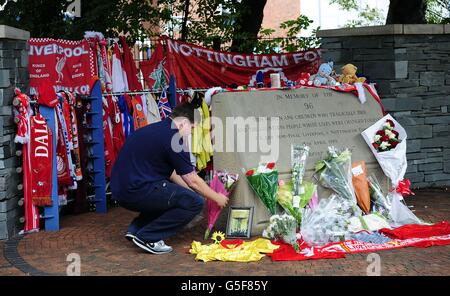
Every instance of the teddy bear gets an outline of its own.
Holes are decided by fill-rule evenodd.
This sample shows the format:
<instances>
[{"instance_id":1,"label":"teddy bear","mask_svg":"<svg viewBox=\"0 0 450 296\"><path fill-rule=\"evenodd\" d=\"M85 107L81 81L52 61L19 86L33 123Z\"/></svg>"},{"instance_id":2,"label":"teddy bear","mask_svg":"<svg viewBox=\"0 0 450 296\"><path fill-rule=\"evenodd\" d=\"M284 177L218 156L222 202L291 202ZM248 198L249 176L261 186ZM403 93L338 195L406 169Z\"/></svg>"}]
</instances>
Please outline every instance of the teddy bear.
<instances>
[{"instance_id":1,"label":"teddy bear","mask_svg":"<svg viewBox=\"0 0 450 296\"><path fill-rule=\"evenodd\" d=\"M344 83L352 84L356 82L360 82L362 83L366 81L366 78L362 77L357 77L356 75L357 67L352 64L346 64L341 68L342 72L338 79L339 82Z\"/></svg>"},{"instance_id":2,"label":"teddy bear","mask_svg":"<svg viewBox=\"0 0 450 296\"><path fill-rule=\"evenodd\" d=\"M318 73L310 76L309 81L312 81L315 86L327 85L328 86L334 86L337 84L335 79L332 77L333 69L333 62L331 61L326 63L322 63L319 68Z\"/></svg>"}]
</instances>

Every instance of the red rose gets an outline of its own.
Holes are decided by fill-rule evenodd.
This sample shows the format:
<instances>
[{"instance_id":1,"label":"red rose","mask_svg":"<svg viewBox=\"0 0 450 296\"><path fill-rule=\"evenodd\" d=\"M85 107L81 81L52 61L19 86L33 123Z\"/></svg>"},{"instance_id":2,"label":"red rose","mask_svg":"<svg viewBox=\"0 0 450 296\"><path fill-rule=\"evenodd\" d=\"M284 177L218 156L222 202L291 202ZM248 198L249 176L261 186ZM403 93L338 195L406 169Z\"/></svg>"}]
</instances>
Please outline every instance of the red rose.
<instances>
[{"instance_id":1,"label":"red rose","mask_svg":"<svg viewBox=\"0 0 450 296\"><path fill-rule=\"evenodd\" d=\"M376 143L372 143L373 146L377 151L379 147L379 144Z\"/></svg>"},{"instance_id":2,"label":"red rose","mask_svg":"<svg viewBox=\"0 0 450 296\"><path fill-rule=\"evenodd\" d=\"M269 169L273 169L275 167L275 163L273 162L269 163L265 166Z\"/></svg>"},{"instance_id":3,"label":"red rose","mask_svg":"<svg viewBox=\"0 0 450 296\"><path fill-rule=\"evenodd\" d=\"M378 130L376 134L381 136L385 136L385 131L383 130L379 130L379 132Z\"/></svg>"},{"instance_id":4,"label":"red rose","mask_svg":"<svg viewBox=\"0 0 450 296\"><path fill-rule=\"evenodd\" d=\"M380 140L383 142L388 142L389 141L389 137L385 135L383 136L382 136Z\"/></svg>"},{"instance_id":5,"label":"red rose","mask_svg":"<svg viewBox=\"0 0 450 296\"><path fill-rule=\"evenodd\" d=\"M394 134L397 139L398 139L399 135L400 134L396 131L394 130L390 131Z\"/></svg>"},{"instance_id":6,"label":"red rose","mask_svg":"<svg viewBox=\"0 0 450 296\"><path fill-rule=\"evenodd\" d=\"M394 141L389 144L391 144L391 148L393 149L400 143L398 141Z\"/></svg>"},{"instance_id":7,"label":"red rose","mask_svg":"<svg viewBox=\"0 0 450 296\"><path fill-rule=\"evenodd\" d=\"M394 122L393 121L388 119L387 121L386 119L387 124L388 122L393 129L395 126Z\"/></svg>"},{"instance_id":8,"label":"red rose","mask_svg":"<svg viewBox=\"0 0 450 296\"><path fill-rule=\"evenodd\" d=\"M248 176L252 176L254 174L254 170L250 170L246 172L247 177Z\"/></svg>"}]
</instances>

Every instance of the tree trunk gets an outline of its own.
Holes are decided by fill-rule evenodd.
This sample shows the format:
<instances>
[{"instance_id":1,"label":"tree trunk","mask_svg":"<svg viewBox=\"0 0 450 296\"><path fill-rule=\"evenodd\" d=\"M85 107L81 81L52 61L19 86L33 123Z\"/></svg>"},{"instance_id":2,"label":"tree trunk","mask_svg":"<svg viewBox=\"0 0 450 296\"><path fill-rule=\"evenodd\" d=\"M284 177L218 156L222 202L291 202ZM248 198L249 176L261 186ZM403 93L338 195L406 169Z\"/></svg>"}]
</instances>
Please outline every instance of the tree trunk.
<instances>
[{"instance_id":1,"label":"tree trunk","mask_svg":"<svg viewBox=\"0 0 450 296\"><path fill-rule=\"evenodd\" d=\"M182 25L181 35L181 39L182 41L186 41L187 35L187 23L189 12L189 10L190 0L185 0L184 15Z\"/></svg>"},{"instance_id":2,"label":"tree trunk","mask_svg":"<svg viewBox=\"0 0 450 296\"><path fill-rule=\"evenodd\" d=\"M265 7L267 0L243 0L238 6L237 13L238 15L236 20L235 27L231 49L232 52L252 53L257 42L258 34L262 24L264 7Z\"/></svg>"},{"instance_id":3,"label":"tree trunk","mask_svg":"<svg viewBox=\"0 0 450 296\"><path fill-rule=\"evenodd\" d=\"M386 24L427 24L426 17L427 0L390 0L389 10L387 17Z\"/></svg>"}]
</instances>

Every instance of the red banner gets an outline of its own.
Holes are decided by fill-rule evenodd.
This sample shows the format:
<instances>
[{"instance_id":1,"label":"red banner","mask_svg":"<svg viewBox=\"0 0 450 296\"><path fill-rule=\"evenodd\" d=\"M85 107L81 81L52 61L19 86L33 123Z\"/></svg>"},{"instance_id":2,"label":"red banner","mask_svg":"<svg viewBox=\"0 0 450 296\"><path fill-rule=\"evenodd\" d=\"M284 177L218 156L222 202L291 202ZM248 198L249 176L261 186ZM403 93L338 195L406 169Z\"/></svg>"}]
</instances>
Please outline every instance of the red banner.
<instances>
[{"instance_id":1,"label":"red banner","mask_svg":"<svg viewBox=\"0 0 450 296\"><path fill-rule=\"evenodd\" d=\"M31 88L36 90L38 86L45 82L49 82L55 89L55 91L63 90L83 94L90 94L90 82L93 75L92 70L95 64L89 44L86 40L78 41L59 40L49 39L29 39L29 63L28 68Z\"/></svg>"},{"instance_id":2,"label":"red banner","mask_svg":"<svg viewBox=\"0 0 450 296\"><path fill-rule=\"evenodd\" d=\"M289 80L296 81L302 72L316 73L320 62L320 53L318 49L292 53L266 55L250 54L241 54L215 51L202 47L168 38L161 39L165 44L165 56L162 52L162 46L157 46L155 53L150 61L141 62L141 70L148 85L153 86L162 66L171 74L175 76L177 87L182 88L192 87L197 88L207 88L215 86L229 87L234 84L256 86L256 78L258 70L263 73L266 86L270 80L270 73L279 73L282 85Z\"/></svg>"}]
</instances>

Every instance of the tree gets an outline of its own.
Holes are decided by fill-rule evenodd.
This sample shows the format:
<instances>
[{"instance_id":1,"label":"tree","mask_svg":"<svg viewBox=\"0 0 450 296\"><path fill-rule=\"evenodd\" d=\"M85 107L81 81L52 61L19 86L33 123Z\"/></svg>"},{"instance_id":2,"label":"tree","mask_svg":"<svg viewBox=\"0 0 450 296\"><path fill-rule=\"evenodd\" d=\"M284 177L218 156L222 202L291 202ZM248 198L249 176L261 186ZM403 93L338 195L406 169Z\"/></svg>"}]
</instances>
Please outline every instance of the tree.
<instances>
[{"instance_id":1,"label":"tree","mask_svg":"<svg viewBox=\"0 0 450 296\"><path fill-rule=\"evenodd\" d=\"M426 17L427 5L427 0L390 0L389 10L387 15L386 24L423 24L427 23Z\"/></svg>"},{"instance_id":2,"label":"tree","mask_svg":"<svg viewBox=\"0 0 450 296\"><path fill-rule=\"evenodd\" d=\"M448 0L391 0L390 3L387 17L385 23L388 24L412 24L435 23L450 23L450 9ZM358 11L358 19L350 22L347 26L360 26L381 24L383 21L380 10L368 7L362 8L358 7L357 0L330 0L330 3L337 3L343 10L350 11Z\"/></svg>"},{"instance_id":3,"label":"tree","mask_svg":"<svg viewBox=\"0 0 450 296\"><path fill-rule=\"evenodd\" d=\"M8 2L0 15L0 23L20 28L25 30L30 31L32 37L45 37L71 39L81 39L85 31L98 31L103 33L108 37L114 37L122 33L126 33L130 42L144 38L146 33L142 25L143 21L158 22L170 18L170 15L166 9L153 6L151 0L98 0L80 1L81 5L81 17L74 17L65 13L70 2L63 0L17 0L17 2ZM1 0L4 4L6 0Z\"/></svg>"},{"instance_id":4,"label":"tree","mask_svg":"<svg viewBox=\"0 0 450 296\"><path fill-rule=\"evenodd\" d=\"M238 52L252 53L257 43L258 34L260 30L264 15L263 13L267 0L243 0L239 3L236 3L238 12L234 28L233 39L231 47L231 51Z\"/></svg>"}]
</instances>

